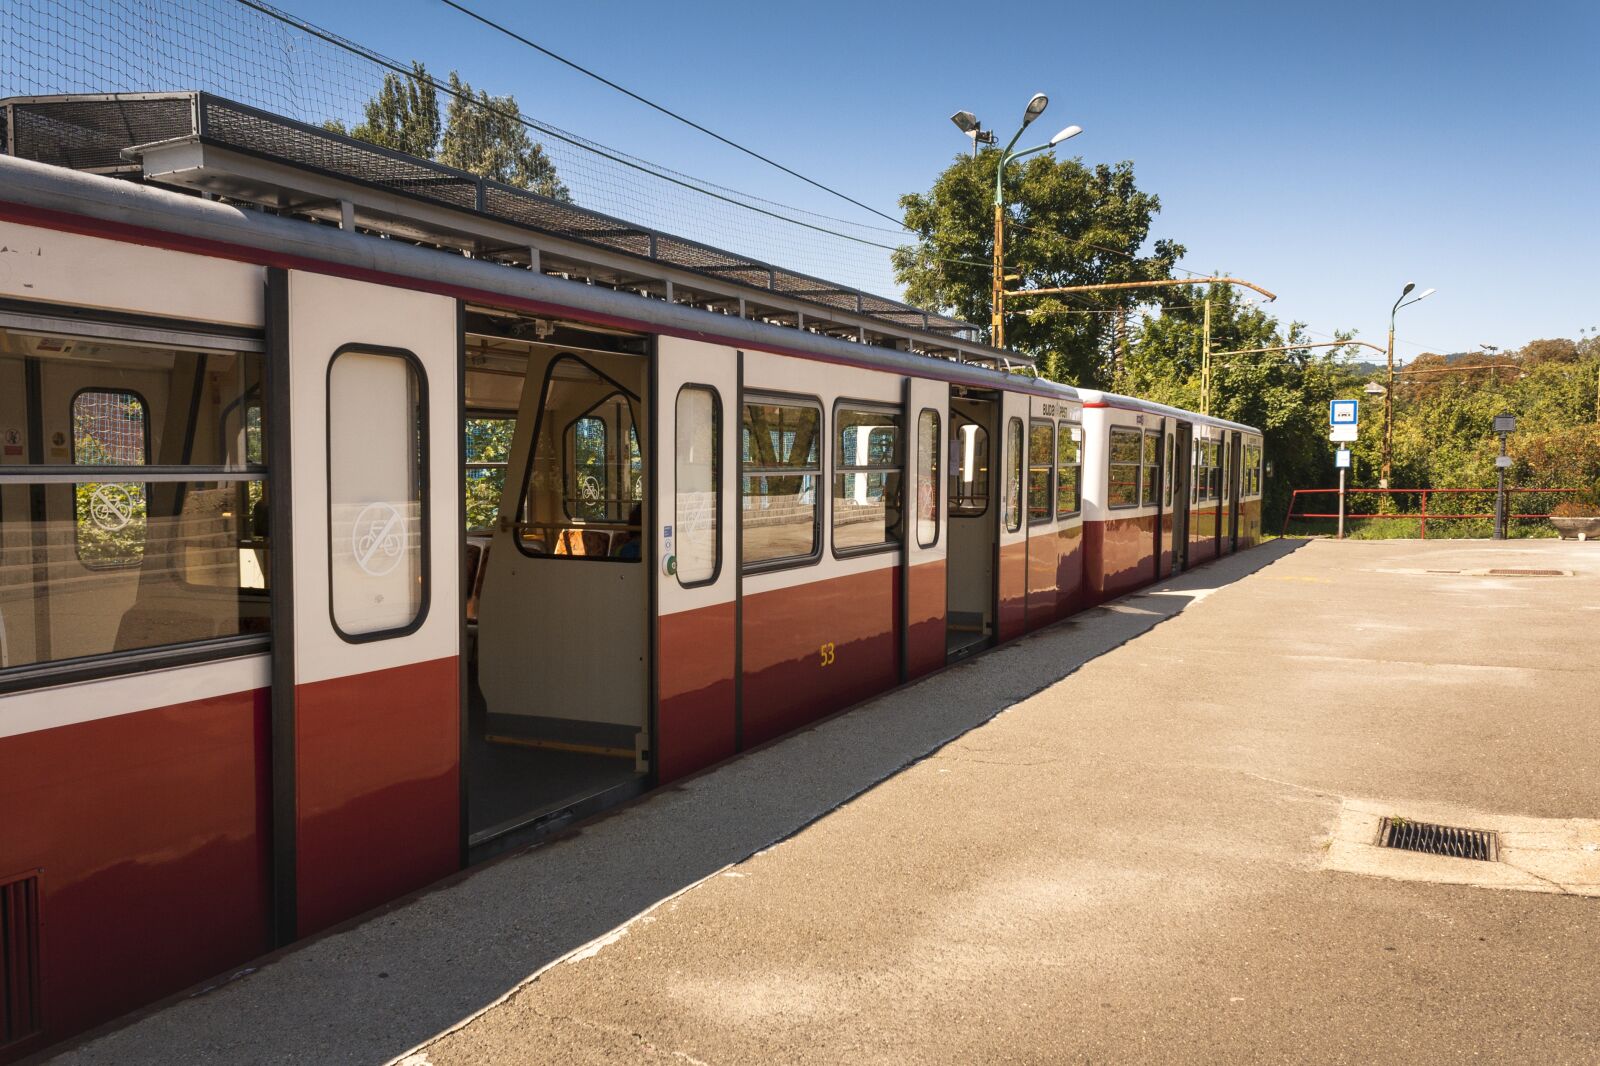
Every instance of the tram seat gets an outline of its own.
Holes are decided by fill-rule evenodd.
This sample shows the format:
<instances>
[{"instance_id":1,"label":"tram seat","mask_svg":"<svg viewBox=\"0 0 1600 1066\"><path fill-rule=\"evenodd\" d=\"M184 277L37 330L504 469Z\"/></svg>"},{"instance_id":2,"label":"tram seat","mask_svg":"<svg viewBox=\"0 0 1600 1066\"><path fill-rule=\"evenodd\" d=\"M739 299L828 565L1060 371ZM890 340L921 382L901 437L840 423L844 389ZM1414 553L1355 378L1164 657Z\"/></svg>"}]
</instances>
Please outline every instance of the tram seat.
<instances>
[{"instance_id":1,"label":"tram seat","mask_svg":"<svg viewBox=\"0 0 1600 1066\"><path fill-rule=\"evenodd\" d=\"M555 554L573 556L597 556L603 558L609 556L610 534L605 531L571 528L561 530L558 535Z\"/></svg>"},{"instance_id":2,"label":"tram seat","mask_svg":"<svg viewBox=\"0 0 1600 1066\"><path fill-rule=\"evenodd\" d=\"M492 542L487 539L482 540L472 539L467 542L464 563L463 588L467 591L466 610L466 619L469 625L477 625L479 618L479 605L487 567L487 562Z\"/></svg>"},{"instance_id":3,"label":"tram seat","mask_svg":"<svg viewBox=\"0 0 1600 1066\"><path fill-rule=\"evenodd\" d=\"M216 635L216 620L208 614L167 604L137 602L123 614L118 626L114 650L123 651L210 638Z\"/></svg>"}]
</instances>

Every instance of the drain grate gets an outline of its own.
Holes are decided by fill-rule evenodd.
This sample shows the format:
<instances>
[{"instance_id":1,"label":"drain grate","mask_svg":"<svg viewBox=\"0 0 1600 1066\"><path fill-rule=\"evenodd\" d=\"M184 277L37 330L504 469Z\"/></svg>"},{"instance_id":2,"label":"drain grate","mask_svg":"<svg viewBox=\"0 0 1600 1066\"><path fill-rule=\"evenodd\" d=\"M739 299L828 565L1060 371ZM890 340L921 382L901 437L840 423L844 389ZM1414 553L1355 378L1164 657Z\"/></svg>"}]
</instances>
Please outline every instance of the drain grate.
<instances>
[{"instance_id":1,"label":"drain grate","mask_svg":"<svg viewBox=\"0 0 1600 1066\"><path fill-rule=\"evenodd\" d=\"M1497 835L1493 832L1426 823L1402 818L1384 817L1380 824L1377 842L1378 846L1481 861L1496 861L1498 846Z\"/></svg>"},{"instance_id":2,"label":"drain grate","mask_svg":"<svg viewBox=\"0 0 1600 1066\"><path fill-rule=\"evenodd\" d=\"M1491 576L1537 576L1544 577L1567 576L1567 571L1552 569L1489 569L1486 573Z\"/></svg>"}]
</instances>

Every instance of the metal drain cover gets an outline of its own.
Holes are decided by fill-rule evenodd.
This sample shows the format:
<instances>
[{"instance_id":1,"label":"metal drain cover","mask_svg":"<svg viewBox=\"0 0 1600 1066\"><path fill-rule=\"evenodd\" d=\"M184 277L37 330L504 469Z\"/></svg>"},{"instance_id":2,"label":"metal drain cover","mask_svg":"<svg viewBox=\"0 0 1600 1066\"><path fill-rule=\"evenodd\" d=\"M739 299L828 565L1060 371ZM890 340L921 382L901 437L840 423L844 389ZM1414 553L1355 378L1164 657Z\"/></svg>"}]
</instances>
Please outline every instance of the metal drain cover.
<instances>
[{"instance_id":1,"label":"metal drain cover","mask_svg":"<svg viewBox=\"0 0 1600 1066\"><path fill-rule=\"evenodd\" d=\"M1490 576L1539 576L1543 577L1568 576L1568 571L1553 569L1490 569L1485 572Z\"/></svg>"},{"instance_id":2,"label":"metal drain cover","mask_svg":"<svg viewBox=\"0 0 1600 1066\"><path fill-rule=\"evenodd\" d=\"M1419 852L1427 854L1491 862L1497 860L1498 840L1495 832L1425 823L1398 817L1383 817L1380 823L1377 841L1378 846Z\"/></svg>"}]
</instances>

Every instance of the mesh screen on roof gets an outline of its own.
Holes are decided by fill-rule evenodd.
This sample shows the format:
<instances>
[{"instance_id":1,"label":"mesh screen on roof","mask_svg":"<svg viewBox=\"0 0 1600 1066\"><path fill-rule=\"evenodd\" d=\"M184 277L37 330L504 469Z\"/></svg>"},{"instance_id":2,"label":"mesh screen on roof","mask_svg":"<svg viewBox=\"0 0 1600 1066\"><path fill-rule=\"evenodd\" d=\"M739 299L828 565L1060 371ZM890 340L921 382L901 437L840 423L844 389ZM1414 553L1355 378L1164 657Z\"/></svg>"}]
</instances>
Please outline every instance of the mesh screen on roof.
<instances>
[{"instance_id":1,"label":"mesh screen on roof","mask_svg":"<svg viewBox=\"0 0 1600 1066\"><path fill-rule=\"evenodd\" d=\"M102 170L131 166L120 152L130 147L186 137L438 205L471 212L561 239L583 243L843 312L861 314L903 327L951 334L975 328L970 324L670 235L650 230L569 203L489 181L424 159L409 156L204 93L104 97L58 97L7 102L10 150L15 156L75 169Z\"/></svg>"}]
</instances>

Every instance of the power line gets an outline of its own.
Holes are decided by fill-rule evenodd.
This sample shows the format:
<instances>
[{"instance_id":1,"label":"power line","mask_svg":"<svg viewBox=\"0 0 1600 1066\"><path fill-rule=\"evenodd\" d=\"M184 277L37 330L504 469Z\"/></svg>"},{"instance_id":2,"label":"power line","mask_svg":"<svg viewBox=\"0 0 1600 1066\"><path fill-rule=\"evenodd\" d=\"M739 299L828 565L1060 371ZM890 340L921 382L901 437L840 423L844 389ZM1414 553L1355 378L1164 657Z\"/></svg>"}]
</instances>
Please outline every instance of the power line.
<instances>
[{"instance_id":1,"label":"power line","mask_svg":"<svg viewBox=\"0 0 1600 1066\"><path fill-rule=\"evenodd\" d=\"M454 0L439 0L445 5L546 56L716 140L896 225L897 230L881 232L914 232L901 218L896 218L724 136L542 45ZM1062 234L1057 234L1070 242L1099 251L1138 261L1137 255ZM1040 228L1012 222L1013 228L1042 232ZM1200 272L1174 266L1170 268L1192 276L1200 276Z\"/></svg>"},{"instance_id":2,"label":"power line","mask_svg":"<svg viewBox=\"0 0 1600 1066\"><path fill-rule=\"evenodd\" d=\"M871 213L903 227L903 221L887 214L714 131L555 52L453 0L439 0L443 4L613 89L722 143Z\"/></svg>"},{"instance_id":3,"label":"power line","mask_svg":"<svg viewBox=\"0 0 1600 1066\"><path fill-rule=\"evenodd\" d=\"M664 168L628 157L595 142L590 142L538 121L520 112L494 107L468 94L459 92L430 75L423 76L376 52L256 0L234 0L239 4L317 38L406 78L424 80L436 90L456 99L518 122L527 128L619 164L731 205L784 222L862 245L893 252L902 247L874 241L788 216L735 198L698 179L690 180ZM991 262L932 256L935 261L990 268ZM725 190L743 196L749 195L735 190Z\"/></svg>"}]
</instances>

